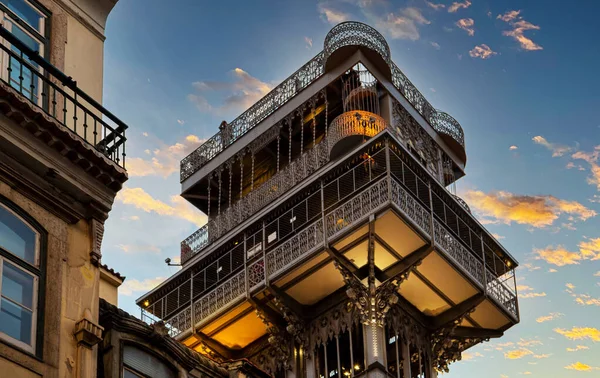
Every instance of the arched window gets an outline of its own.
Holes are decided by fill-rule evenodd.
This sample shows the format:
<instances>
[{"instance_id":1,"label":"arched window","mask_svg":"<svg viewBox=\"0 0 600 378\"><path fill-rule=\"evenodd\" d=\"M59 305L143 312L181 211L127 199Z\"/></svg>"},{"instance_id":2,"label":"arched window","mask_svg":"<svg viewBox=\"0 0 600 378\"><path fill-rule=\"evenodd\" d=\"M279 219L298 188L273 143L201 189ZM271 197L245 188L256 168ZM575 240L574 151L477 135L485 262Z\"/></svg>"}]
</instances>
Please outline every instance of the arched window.
<instances>
[{"instance_id":1,"label":"arched window","mask_svg":"<svg viewBox=\"0 0 600 378\"><path fill-rule=\"evenodd\" d=\"M123 351L123 378L175 378L176 375L173 369L158 358L152 354L148 353L141 349L130 345L125 345Z\"/></svg>"},{"instance_id":2,"label":"arched window","mask_svg":"<svg viewBox=\"0 0 600 378\"><path fill-rule=\"evenodd\" d=\"M38 299L38 289L40 273L40 253L41 233L17 213L16 207L10 207L0 202L0 338L16 346L33 353L35 352Z\"/></svg>"}]
</instances>

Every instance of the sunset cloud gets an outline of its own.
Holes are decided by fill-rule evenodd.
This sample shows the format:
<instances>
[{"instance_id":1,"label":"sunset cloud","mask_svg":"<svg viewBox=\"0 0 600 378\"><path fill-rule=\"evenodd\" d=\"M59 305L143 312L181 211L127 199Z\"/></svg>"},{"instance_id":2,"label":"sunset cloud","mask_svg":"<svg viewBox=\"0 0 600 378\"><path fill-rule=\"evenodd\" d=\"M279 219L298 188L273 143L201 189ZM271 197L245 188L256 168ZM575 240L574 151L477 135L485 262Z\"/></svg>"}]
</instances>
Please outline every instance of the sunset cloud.
<instances>
[{"instance_id":1,"label":"sunset cloud","mask_svg":"<svg viewBox=\"0 0 600 378\"><path fill-rule=\"evenodd\" d=\"M569 214L575 216L583 221L596 215L595 211L590 209L575 201L570 201L562 200L552 196L544 195L534 196L522 195L518 195L508 192L502 191L487 193L471 190L465 193L463 197L483 218L481 222L498 221L509 225L513 222L520 224L525 224L530 225L536 228L543 228L552 225L557 218L563 214Z\"/></svg>"},{"instance_id":2,"label":"sunset cloud","mask_svg":"<svg viewBox=\"0 0 600 378\"><path fill-rule=\"evenodd\" d=\"M550 264L562 267L566 265L577 265L583 258L580 253L576 252L572 252L567 250L561 246L554 247L550 246L543 249L534 249L535 257L536 260L543 260Z\"/></svg>"},{"instance_id":3,"label":"sunset cloud","mask_svg":"<svg viewBox=\"0 0 600 378\"><path fill-rule=\"evenodd\" d=\"M127 253L150 252L158 254L161 252L160 248L154 245L146 244L120 244L116 246L124 252Z\"/></svg>"},{"instance_id":4,"label":"sunset cloud","mask_svg":"<svg viewBox=\"0 0 600 378\"><path fill-rule=\"evenodd\" d=\"M119 294L127 296L131 296L135 293L144 293L149 291L153 289L165 280L167 278L161 277L154 278L141 280L133 279L127 279L119 288Z\"/></svg>"},{"instance_id":5,"label":"sunset cloud","mask_svg":"<svg viewBox=\"0 0 600 378\"><path fill-rule=\"evenodd\" d=\"M521 299L525 299L541 297L545 297L547 294L544 292L529 292L531 293L527 293L519 295L520 300Z\"/></svg>"},{"instance_id":6,"label":"sunset cloud","mask_svg":"<svg viewBox=\"0 0 600 378\"><path fill-rule=\"evenodd\" d=\"M564 155L572 151L571 147L555 143L551 143L547 141L544 137L540 136L536 136L532 138L534 143L541 145L545 147L552 152L552 157L559 157Z\"/></svg>"},{"instance_id":7,"label":"sunset cloud","mask_svg":"<svg viewBox=\"0 0 600 378\"><path fill-rule=\"evenodd\" d=\"M200 227L206 223L206 216L187 202L186 200L179 196L172 196L170 205L154 198L141 188L130 188L126 187L119 192L116 198L120 201L125 204L134 206L139 209L149 213L155 213L159 215L174 217L186 220Z\"/></svg>"},{"instance_id":8,"label":"sunset cloud","mask_svg":"<svg viewBox=\"0 0 600 378\"><path fill-rule=\"evenodd\" d=\"M465 30L469 36L474 36L475 32L474 27L473 29L474 24L474 20L471 18L465 18L457 21L456 24L459 28Z\"/></svg>"},{"instance_id":9,"label":"sunset cloud","mask_svg":"<svg viewBox=\"0 0 600 378\"><path fill-rule=\"evenodd\" d=\"M504 357L507 359L520 359L524 357L529 355L533 355L533 353L531 350L524 348L519 348L521 349L517 349L509 351L504 353Z\"/></svg>"},{"instance_id":10,"label":"sunset cloud","mask_svg":"<svg viewBox=\"0 0 600 378\"><path fill-rule=\"evenodd\" d=\"M306 46L307 50L308 49L312 48L313 42L314 41L310 38L305 36L304 39Z\"/></svg>"},{"instance_id":11,"label":"sunset cloud","mask_svg":"<svg viewBox=\"0 0 600 378\"><path fill-rule=\"evenodd\" d=\"M497 52L492 51L490 47L485 44L481 44L476 46L471 50L469 51L469 55L473 58L488 59L492 56L497 55Z\"/></svg>"},{"instance_id":12,"label":"sunset cloud","mask_svg":"<svg viewBox=\"0 0 600 378\"><path fill-rule=\"evenodd\" d=\"M550 313L550 314L546 316L538 317L536 320L537 323L542 323L554 320L562 316L563 316L563 314L555 312L556 313Z\"/></svg>"},{"instance_id":13,"label":"sunset cloud","mask_svg":"<svg viewBox=\"0 0 600 378\"><path fill-rule=\"evenodd\" d=\"M523 50L529 51L542 50L543 48L524 35L525 32L531 30L538 30L541 28L525 20L520 15L521 11L511 10L502 15L498 15L497 19L499 19L509 24L512 28L512 30L504 31L502 34L513 38L518 42Z\"/></svg>"},{"instance_id":14,"label":"sunset cloud","mask_svg":"<svg viewBox=\"0 0 600 378\"><path fill-rule=\"evenodd\" d=\"M379 18L375 21L375 26L393 39L400 39L417 40L421 37L417 25L427 25L431 22L425 18L419 9L412 7L407 7L396 13L391 12Z\"/></svg>"},{"instance_id":15,"label":"sunset cloud","mask_svg":"<svg viewBox=\"0 0 600 378\"><path fill-rule=\"evenodd\" d=\"M468 8L471 4L471 1L467 0L463 1L465 2L457 2L451 3L453 4L448 7L448 12L453 13L457 12L460 8L464 9Z\"/></svg>"},{"instance_id":16,"label":"sunset cloud","mask_svg":"<svg viewBox=\"0 0 600 378\"><path fill-rule=\"evenodd\" d=\"M589 339L595 342L600 342L600 330L590 327L574 327L570 330L567 330L559 328L554 329L555 332L562 335L570 340L580 340Z\"/></svg>"},{"instance_id":17,"label":"sunset cloud","mask_svg":"<svg viewBox=\"0 0 600 378\"><path fill-rule=\"evenodd\" d=\"M318 5L318 10L321 15L322 19L323 19L332 25L336 25L336 24L350 20L350 15L344 12L333 9L323 2Z\"/></svg>"},{"instance_id":18,"label":"sunset cloud","mask_svg":"<svg viewBox=\"0 0 600 378\"><path fill-rule=\"evenodd\" d=\"M233 81L198 81L191 84L197 93L188 94L188 100L195 104L201 112L221 115L245 110L267 94L273 87L273 85L262 81L252 76L247 72L240 68L236 68L229 73ZM207 95L216 93L225 96L220 104L214 105L209 102Z\"/></svg>"},{"instance_id":19,"label":"sunset cloud","mask_svg":"<svg viewBox=\"0 0 600 378\"><path fill-rule=\"evenodd\" d=\"M571 370L584 371L600 370L600 368L598 367L593 367L589 365L579 362L577 362L570 365L566 366L565 365L565 369Z\"/></svg>"},{"instance_id":20,"label":"sunset cloud","mask_svg":"<svg viewBox=\"0 0 600 378\"><path fill-rule=\"evenodd\" d=\"M179 172L180 162L183 158L200 146L206 139L201 139L194 135L189 135L183 140L172 145L163 145L151 151L149 149L147 154L152 156L148 159L137 157L129 158L127 162L127 170L130 177L157 176L165 178L169 177L173 173Z\"/></svg>"},{"instance_id":21,"label":"sunset cloud","mask_svg":"<svg viewBox=\"0 0 600 378\"><path fill-rule=\"evenodd\" d=\"M592 238L587 241L583 241L578 244L580 251L584 258L594 260L600 260L600 238Z\"/></svg>"},{"instance_id":22,"label":"sunset cloud","mask_svg":"<svg viewBox=\"0 0 600 378\"><path fill-rule=\"evenodd\" d=\"M509 150L513 151L518 149L518 146L514 145L511 145L509 148Z\"/></svg>"}]
</instances>

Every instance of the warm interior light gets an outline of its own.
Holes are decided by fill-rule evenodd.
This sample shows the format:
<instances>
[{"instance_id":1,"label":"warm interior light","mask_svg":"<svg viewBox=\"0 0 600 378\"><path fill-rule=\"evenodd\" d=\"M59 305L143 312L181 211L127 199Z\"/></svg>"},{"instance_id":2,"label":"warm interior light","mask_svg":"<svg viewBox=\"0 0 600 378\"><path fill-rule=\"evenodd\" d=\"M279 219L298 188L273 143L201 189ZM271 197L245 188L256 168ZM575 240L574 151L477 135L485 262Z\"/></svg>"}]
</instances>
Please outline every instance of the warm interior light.
<instances>
[{"instance_id":1,"label":"warm interior light","mask_svg":"<svg viewBox=\"0 0 600 378\"><path fill-rule=\"evenodd\" d=\"M360 371L360 365L359 364L355 364L354 366L354 370L358 371L359 369Z\"/></svg>"},{"instance_id":2,"label":"warm interior light","mask_svg":"<svg viewBox=\"0 0 600 378\"><path fill-rule=\"evenodd\" d=\"M143 304L144 304L145 307L148 307L150 303L148 300L145 300Z\"/></svg>"},{"instance_id":3,"label":"warm interior light","mask_svg":"<svg viewBox=\"0 0 600 378\"><path fill-rule=\"evenodd\" d=\"M343 375L345 376L349 376L352 374L348 371L344 371Z\"/></svg>"},{"instance_id":4,"label":"warm interior light","mask_svg":"<svg viewBox=\"0 0 600 378\"><path fill-rule=\"evenodd\" d=\"M508 266L506 267L511 267L511 265L512 265L510 261L507 261L506 265Z\"/></svg>"}]
</instances>

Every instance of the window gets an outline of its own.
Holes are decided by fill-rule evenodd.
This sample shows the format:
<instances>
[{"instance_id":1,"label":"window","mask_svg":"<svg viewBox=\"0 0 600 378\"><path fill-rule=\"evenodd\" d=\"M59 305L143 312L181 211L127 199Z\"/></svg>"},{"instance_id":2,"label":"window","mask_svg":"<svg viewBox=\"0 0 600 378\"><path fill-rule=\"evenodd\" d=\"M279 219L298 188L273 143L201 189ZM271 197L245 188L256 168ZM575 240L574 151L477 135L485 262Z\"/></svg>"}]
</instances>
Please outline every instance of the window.
<instances>
[{"instance_id":1,"label":"window","mask_svg":"<svg viewBox=\"0 0 600 378\"><path fill-rule=\"evenodd\" d=\"M133 346L126 345L123 350L123 378L174 378L177 376L172 369L158 358L153 355Z\"/></svg>"},{"instance_id":2,"label":"window","mask_svg":"<svg viewBox=\"0 0 600 378\"><path fill-rule=\"evenodd\" d=\"M35 349L36 327L37 321L38 284L40 273L39 265L40 233L33 228L14 212L0 203L0 338L7 341L16 346L33 353Z\"/></svg>"},{"instance_id":3,"label":"window","mask_svg":"<svg viewBox=\"0 0 600 378\"><path fill-rule=\"evenodd\" d=\"M46 40L46 26L48 13L28 0L0 0L0 14L2 26L9 31L29 48L44 57ZM9 56L8 52L2 50L1 64L2 72L1 78L33 102L41 106L41 81L29 66L38 71L38 65L25 56L21 57L28 65L22 63L14 56ZM22 55L21 51L7 42L2 40L3 45L18 56Z\"/></svg>"}]
</instances>

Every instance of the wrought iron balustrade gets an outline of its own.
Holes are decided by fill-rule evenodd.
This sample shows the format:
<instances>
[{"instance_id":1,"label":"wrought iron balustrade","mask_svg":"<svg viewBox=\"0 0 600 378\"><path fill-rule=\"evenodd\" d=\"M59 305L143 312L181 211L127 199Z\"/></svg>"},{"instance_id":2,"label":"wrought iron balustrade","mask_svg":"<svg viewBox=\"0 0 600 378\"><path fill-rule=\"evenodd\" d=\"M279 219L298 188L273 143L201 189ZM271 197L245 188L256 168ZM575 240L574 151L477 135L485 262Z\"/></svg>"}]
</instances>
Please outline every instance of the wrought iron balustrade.
<instances>
[{"instance_id":1,"label":"wrought iron balustrade","mask_svg":"<svg viewBox=\"0 0 600 378\"><path fill-rule=\"evenodd\" d=\"M220 131L181 161L180 181L184 181L222 151L278 109L289 100L324 74L326 59L337 49L350 45L364 46L380 54L390 67L392 75L392 83L407 100L437 132L446 134L454 139L465 149L464 134L462 128L458 122L445 113L439 112L433 107L395 64L391 59L391 55L387 43L380 33L367 25L357 22L346 22L338 25L332 29L326 38L323 51L318 54L311 60L229 124L224 124Z\"/></svg>"},{"instance_id":2,"label":"wrought iron balustrade","mask_svg":"<svg viewBox=\"0 0 600 378\"><path fill-rule=\"evenodd\" d=\"M0 36L5 42L0 45L0 59L2 63L2 68L0 72L0 79L34 105L41 109L54 120L66 128L114 162L124 168L125 164L125 131L128 126L79 88L76 81L66 75L22 42L0 24Z\"/></svg>"},{"instance_id":3,"label":"wrought iron balustrade","mask_svg":"<svg viewBox=\"0 0 600 378\"><path fill-rule=\"evenodd\" d=\"M359 110L355 110L343 113L333 120L329 127L329 132L327 138L327 142L329 146L329 153L340 140L350 136L362 136L370 138L387 128L387 122L380 116L370 112Z\"/></svg>"},{"instance_id":4,"label":"wrought iron balustrade","mask_svg":"<svg viewBox=\"0 0 600 378\"><path fill-rule=\"evenodd\" d=\"M330 182L260 229L252 235L248 235L230 252L237 254L237 266L230 257L232 274L237 275L236 269L243 269L243 256L247 256L248 291L258 290L264 285L265 275L270 280L283 275L297 263L320 251L325 240L336 239L355 225L366 220L369 215L392 203L424 236L432 237L437 250L458 266L483 290L509 313L519 319L514 269L499 257L488 244L494 239L485 237L485 231L451 194L442 195L433 188L446 191L435 179L420 172L407 151L400 145L398 153L392 147L385 147ZM199 311L197 321L203 321L214 312L223 311L242 295L239 291L241 287L235 285L230 276L225 276L224 281L217 281L216 286L224 294L203 295ZM182 319L170 314L167 318L186 324ZM188 280L183 285L190 285ZM183 298L188 298L184 292Z\"/></svg>"}]
</instances>

